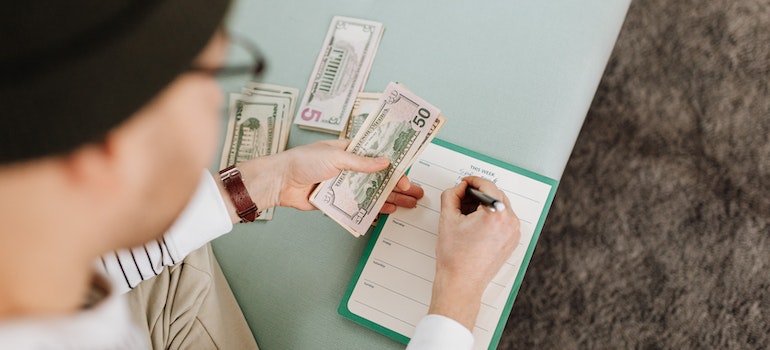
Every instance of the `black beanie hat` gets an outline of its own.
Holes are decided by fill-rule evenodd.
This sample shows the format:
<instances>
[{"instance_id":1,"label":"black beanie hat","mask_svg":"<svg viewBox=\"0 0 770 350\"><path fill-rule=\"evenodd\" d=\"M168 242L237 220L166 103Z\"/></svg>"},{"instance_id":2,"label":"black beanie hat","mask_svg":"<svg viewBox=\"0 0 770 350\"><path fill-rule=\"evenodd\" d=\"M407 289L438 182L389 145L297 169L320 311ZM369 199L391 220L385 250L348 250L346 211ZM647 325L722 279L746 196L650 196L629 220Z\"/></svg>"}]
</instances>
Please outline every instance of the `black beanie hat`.
<instances>
[{"instance_id":1,"label":"black beanie hat","mask_svg":"<svg viewBox=\"0 0 770 350\"><path fill-rule=\"evenodd\" d=\"M147 103L176 77L187 69L220 26L230 0L126 0L56 1L22 0L6 3L0 14L0 164L66 153L86 143L99 140L111 129L125 120Z\"/></svg>"}]
</instances>

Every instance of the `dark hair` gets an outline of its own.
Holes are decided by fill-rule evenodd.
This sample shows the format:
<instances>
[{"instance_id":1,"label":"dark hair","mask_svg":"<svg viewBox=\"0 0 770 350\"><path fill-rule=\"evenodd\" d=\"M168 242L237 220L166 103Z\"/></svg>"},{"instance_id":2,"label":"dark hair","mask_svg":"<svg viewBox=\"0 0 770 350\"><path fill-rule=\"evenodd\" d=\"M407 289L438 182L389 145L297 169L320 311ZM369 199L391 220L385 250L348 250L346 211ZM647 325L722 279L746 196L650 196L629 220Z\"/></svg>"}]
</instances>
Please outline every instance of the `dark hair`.
<instances>
[{"instance_id":1,"label":"dark hair","mask_svg":"<svg viewBox=\"0 0 770 350\"><path fill-rule=\"evenodd\" d=\"M0 109L0 164L20 161L69 152L86 143L101 139L106 133L129 117L151 99L177 76L187 69L221 24L230 0L131 0L53 1L25 0L9 3L0 14Z\"/></svg>"}]
</instances>

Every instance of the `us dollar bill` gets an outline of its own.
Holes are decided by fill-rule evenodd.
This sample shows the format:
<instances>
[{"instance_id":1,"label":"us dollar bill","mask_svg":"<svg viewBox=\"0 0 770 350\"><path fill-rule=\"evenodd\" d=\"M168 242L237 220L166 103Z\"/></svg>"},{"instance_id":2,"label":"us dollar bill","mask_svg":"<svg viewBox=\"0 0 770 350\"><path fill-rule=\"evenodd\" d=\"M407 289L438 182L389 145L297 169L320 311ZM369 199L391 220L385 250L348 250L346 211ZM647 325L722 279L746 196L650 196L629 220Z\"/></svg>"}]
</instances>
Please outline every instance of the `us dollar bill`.
<instances>
[{"instance_id":1,"label":"us dollar bill","mask_svg":"<svg viewBox=\"0 0 770 350\"><path fill-rule=\"evenodd\" d=\"M373 157L389 157L390 165L384 170L371 174L349 171L343 171L335 177L323 182L311 193L310 202L356 236L364 235L398 181L429 141L443 124L439 109L420 98L400 84L390 83L384 92L376 108L369 116L346 150L362 156Z\"/></svg>"},{"instance_id":2,"label":"us dollar bill","mask_svg":"<svg viewBox=\"0 0 770 350\"><path fill-rule=\"evenodd\" d=\"M298 101L299 91L295 88L259 82L250 82L241 89L241 94L247 96L256 96L275 97L284 102L281 108L285 112L281 113L287 117L282 118L283 123L280 130L279 139L278 152L282 152L286 149L291 126L292 119L296 110L296 106Z\"/></svg>"},{"instance_id":3,"label":"us dollar bill","mask_svg":"<svg viewBox=\"0 0 770 350\"><path fill-rule=\"evenodd\" d=\"M358 95L354 103L350 117L349 117L345 127L340 133L339 139L352 139L360 129L369 115L376 107L378 102L383 93L362 92L358 94Z\"/></svg>"},{"instance_id":4,"label":"us dollar bill","mask_svg":"<svg viewBox=\"0 0 770 350\"><path fill-rule=\"evenodd\" d=\"M271 155L284 150L287 143L294 106L298 93L296 89L261 83L251 83L242 89L242 94L231 93L229 97L229 115L226 135L220 162L220 169L259 157ZM273 207L262 211L257 220L271 220L273 216Z\"/></svg>"},{"instance_id":5,"label":"us dollar bill","mask_svg":"<svg viewBox=\"0 0 770 350\"><path fill-rule=\"evenodd\" d=\"M299 127L338 134L345 126L357 95L365 84L383 32L383 23L359 19L335 16L332 21L310 77L305 93L297 111L294 121Z\"/></svg>"}]
</instances>

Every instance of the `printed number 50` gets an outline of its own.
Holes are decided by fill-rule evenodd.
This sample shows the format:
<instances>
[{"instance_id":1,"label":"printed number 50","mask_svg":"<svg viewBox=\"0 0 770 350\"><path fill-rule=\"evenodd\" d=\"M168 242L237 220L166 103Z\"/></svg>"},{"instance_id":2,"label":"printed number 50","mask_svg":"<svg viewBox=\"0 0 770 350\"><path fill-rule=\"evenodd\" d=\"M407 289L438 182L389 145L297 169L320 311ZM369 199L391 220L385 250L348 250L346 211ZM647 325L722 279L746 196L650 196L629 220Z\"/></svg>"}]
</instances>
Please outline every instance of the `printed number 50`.
<instances>
[{"instance_id":1,"label":"printed number 50","mask_svg":"<svg viewBox=\"0 0 770 350\"><path fill-rule=\"evenodd\" d=\"M303 120L309 121L313 119L314 117L316 122L320 120L320 119L322 112L314 109L306 108L302 111L301 116Z\"/></svg>"},{"instance_id":2,"label":"printed number 50","mask_svg":"<svg viewBox=\"0 0 770 350\"><path fill-rule=\"evenodd\" d=\"M426 121L424 121L430 117L430 113L427 109L423 108L419 108L417 115L413 117L413 123L417 125L420 128L424 128Z\"/></svg>"}]
</instances>

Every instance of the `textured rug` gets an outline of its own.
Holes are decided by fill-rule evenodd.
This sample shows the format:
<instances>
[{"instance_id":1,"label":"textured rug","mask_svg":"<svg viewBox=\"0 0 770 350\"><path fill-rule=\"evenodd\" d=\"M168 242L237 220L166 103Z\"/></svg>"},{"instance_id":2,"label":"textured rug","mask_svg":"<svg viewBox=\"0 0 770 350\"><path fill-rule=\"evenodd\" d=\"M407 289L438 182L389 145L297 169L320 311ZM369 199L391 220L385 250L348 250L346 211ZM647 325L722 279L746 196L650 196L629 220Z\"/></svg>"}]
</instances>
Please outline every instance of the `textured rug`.
<instances>
[{"instance_id":1,"label":"textured rug","mask_svg":"<svg viewBox=\"0 0 770 350\"><path fill-rule=\"evenodd\" d=\"M770 122L770 0L669 1L638 0L633 3L558 190L557 194L499 348L593 349L770 348Z\"/></svg>"}]
</instances>

